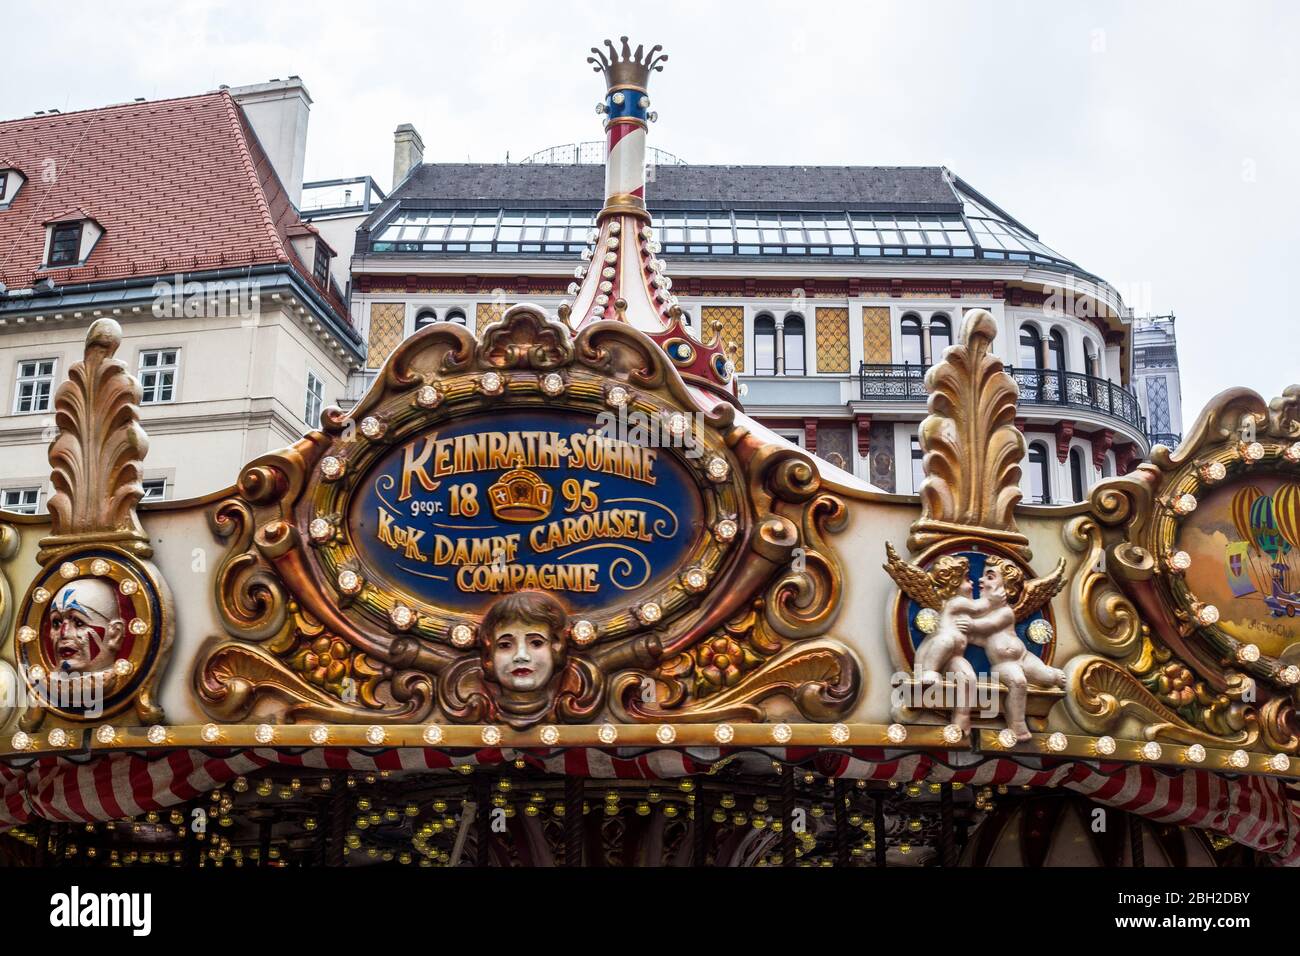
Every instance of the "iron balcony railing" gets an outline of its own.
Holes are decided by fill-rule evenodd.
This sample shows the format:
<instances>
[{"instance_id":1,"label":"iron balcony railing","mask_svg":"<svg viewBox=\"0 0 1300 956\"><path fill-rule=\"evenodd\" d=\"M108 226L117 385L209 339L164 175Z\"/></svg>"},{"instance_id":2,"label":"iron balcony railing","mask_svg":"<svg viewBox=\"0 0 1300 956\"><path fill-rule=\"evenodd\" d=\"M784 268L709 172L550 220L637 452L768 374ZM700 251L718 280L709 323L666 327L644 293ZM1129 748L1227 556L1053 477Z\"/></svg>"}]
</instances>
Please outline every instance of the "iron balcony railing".
<instances>
[{"instance_id":1,"label":"iron balcony railing","mask_svg":"<svg viewBox=\"0 0 1300 956\"><path fill-rule=\"evenodd\" d=\"M1007 368L1008 372L1018 384L1021 404L1061 406L1077 409L1085 409L1113 417L1145 434L1145 422L1141 407L1134 393L1105 379L1075 372L1063 372L1047 369L1027 369ZM924 380L927 367L914 364L882 364L860 363L860 396L864 401L897 400L924 400L927 396Z\"/></svg>"},{"instance_id":2,"label":"iron balcony railing","mask_svg":"<svg viewBox=\"0 0 1300 956\"><path fill-rule=\"evenodd\" d=\"M915 364L876 364L860 363L861 396L862 400L894 400L927 399L924 377L927 367Z\"/></svg>"},{"instance_id":3,"label":"iron balcony railing","mask_svg":"<svg viewBox=\"0 0 1300 956\"><path fill-rule=\"evenodd\" d=\"M1177 448L1181 441L1181 435L1175 433L1153 432L1148 435L1149 442L1153 446L1157 444L1161 444L1165 445L1171 449Z\"/></svg>"}]
</instances>

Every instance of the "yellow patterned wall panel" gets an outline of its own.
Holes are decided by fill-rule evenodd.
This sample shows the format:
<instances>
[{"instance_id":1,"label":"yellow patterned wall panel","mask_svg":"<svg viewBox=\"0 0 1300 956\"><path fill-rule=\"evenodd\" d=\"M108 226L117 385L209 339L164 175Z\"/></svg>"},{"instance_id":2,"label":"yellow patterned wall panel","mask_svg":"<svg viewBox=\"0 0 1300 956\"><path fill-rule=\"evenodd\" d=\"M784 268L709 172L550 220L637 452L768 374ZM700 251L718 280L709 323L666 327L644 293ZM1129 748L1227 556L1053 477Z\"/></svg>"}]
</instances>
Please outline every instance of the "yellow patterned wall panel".
<instances>
[{"instance_id":1,"label":"yellow patterned wall panel","mask_svg":"<svg viewBox=\"0 0 1300 956\"><path fill-rule=\"evenodd\" d=\"M850 368L849 314L847 308L817 308L815 312L816 318L816 341L817 371L822 372L848 372Z\"/></svg>"},{"instance_id":2,"label":"yellow patterned wall panel","mask_svg":"<svg viewBox=\"0 0 1300 956\"><path fill-rule=\"evenodd\" d=\"M888 364L892 362L892 343L889 306L863 307L863 335L864 361L870 364Z\"/></svg>"},{"instance_id":3,"label":"yellow patterned wall panel","mask_svg":"<svg viewBox=\"0 0 1300 956\"><path fill-rule=\"evenodd\" d=\"M400 343L404 336L405 316L405 303L375 303L371 304L367 356L367 368L375 369L380 368L396 346Z\"/></svg>"},{"instance_id":4,"label":"yellow patterned wall panel","mask_svg":"<svg viewBox=\"0 0 1300 956\"><path fill-rule=\"evenodd\" d=\"M489 323L500 319L514 303L502 303L490 302L477 304L475 333L481 336L483 331Z\"/></svg>"},{"instance_id":5,"label":"yellow patterned wall panel","mask_svg":"<svg viewBox=\"0 0 1300 956\"><path fill-rule=\"evenodd\" d=\"M737 373L745 370L744 359L745 353L744 330L744 309L739 306L702 306L701 311L701 335L707 341L711 333L711 325L715 320L722 323L721 337L728 356L734 359ZM734 352L728 348L732 345L736 346Z\"/></svg>"}]
</instances>

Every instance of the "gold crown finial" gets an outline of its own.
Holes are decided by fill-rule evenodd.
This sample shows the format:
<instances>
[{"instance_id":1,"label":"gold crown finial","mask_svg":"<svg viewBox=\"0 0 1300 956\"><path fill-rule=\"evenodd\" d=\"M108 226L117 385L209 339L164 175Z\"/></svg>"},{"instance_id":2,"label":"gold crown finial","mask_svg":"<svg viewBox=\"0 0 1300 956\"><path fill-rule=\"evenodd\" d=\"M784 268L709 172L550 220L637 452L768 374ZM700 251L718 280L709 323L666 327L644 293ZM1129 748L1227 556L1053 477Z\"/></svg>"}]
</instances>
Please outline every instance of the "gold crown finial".
<instances>
[{"instance_id":1,"label":"gold crown finial","mask_svg":"<svg viewBox=\"0 0 1300 956\"><path fill-rule=\"evenodd\" d=\"M629 45L628 39L625 35L621 39L621 51L617 50L611 40L604 40L608 53L595 47L591 48L593 56L587 58L587 62L593 64L593 72L604 72L609 90L622 87L647 88L650 71L662 71L664 62L669 58L661 53L662 47L656 44L645 53L643 45L638 45L633 52Z\"/></svg>"}]
</instances>

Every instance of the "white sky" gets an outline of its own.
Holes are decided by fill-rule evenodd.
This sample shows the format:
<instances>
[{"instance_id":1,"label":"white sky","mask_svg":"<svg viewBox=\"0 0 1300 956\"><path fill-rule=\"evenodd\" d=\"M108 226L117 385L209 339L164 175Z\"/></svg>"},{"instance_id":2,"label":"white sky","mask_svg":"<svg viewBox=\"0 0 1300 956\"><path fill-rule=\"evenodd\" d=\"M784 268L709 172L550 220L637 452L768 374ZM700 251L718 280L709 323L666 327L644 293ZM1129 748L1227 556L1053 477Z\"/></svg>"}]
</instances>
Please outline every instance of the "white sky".
<instances>
[{"instance_id":1,"label":"white sky","mask_svg":"<svg viewBox=\"0 0 1300 956\"><path fill-rule=\"evenodd\" d=\"M307 179L369 173L388 187L394 126L410 121L423 133L428 161L499 161L551 145L602 137L594 106L604 90L584 60L589 47L607 36L663 45L671 58L650 89L660 118L650 142L696 163L946 165L1038 233L1052 247L1114 284L1137 310L1177 314L1186 425L1213 393L1233 385L1248 385L1269 399L1300 378L1300 289L1292 287L1300 245L1300 199L1291 176L1300 155L1300 4L1152 2L1058 4L1041 2L801 2L478 3L174 2L155 3L8 3L0 118L99 106L140 96L157 98L300 75L313 97L307 157Z\"/></svg>"}]
</instances>

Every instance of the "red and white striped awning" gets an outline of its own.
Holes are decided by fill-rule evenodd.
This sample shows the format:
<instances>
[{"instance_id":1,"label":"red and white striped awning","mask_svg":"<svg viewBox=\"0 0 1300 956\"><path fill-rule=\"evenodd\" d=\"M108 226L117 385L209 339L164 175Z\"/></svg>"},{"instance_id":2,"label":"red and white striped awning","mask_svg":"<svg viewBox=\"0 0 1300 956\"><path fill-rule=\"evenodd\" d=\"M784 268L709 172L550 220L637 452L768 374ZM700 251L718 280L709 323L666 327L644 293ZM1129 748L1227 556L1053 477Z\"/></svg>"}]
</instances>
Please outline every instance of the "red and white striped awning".
<instances>
[{"instance_id":1,"label":"red and white striped awning","mask_svg":"<svg viewBox=\"0 0 1300 956\"><path fill-rule=\"evenodd\" d=\"M1207 829L1270 856L1278 865L1300 865L1300 793L1278 778L1256 775L1225 775L1202 770L1176 770L1145 765L1039 757L974 759L967 753L952 754L952 763L933 753L911 753L873 748L823 749L805 747L744 749L712 748L661 749L595 748L441 750L432 748L398 748L371 752L359 749L323 747L294 752L272 748L228 749L176 749L151 755L121 751L82 761L66 756L40 756L24 763L0 764L0 831L41 817L56 822L108 821L168 809L196 798L230 780L272 766L332 771L454 772L459 766L496 767L521 759L538 771L603 779L670 779L709 773L721 760L747 773L770 774L775 760L829 776L885 782L959 782L968 786L1064 787L1099 803L1163 823Z\"/></svg>"}]
</instances>

